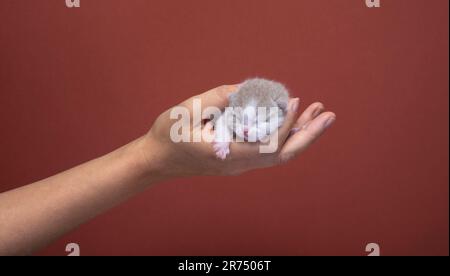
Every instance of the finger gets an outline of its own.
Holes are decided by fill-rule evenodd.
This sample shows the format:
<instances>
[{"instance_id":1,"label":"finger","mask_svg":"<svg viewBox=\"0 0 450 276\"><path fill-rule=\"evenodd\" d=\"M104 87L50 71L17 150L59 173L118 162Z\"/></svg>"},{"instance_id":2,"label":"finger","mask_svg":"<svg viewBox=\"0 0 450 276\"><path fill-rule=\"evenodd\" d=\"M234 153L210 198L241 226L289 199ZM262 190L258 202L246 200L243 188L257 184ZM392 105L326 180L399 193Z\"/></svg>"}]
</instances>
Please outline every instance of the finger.
<instances>
[{"instance_id":1,"label":"finger","mask_svg":"<svg viewBox=\"0 0 450 276\"><path fill-rule=\"evenodd\" d=\"M226 106L228 106L228 96L237 89L238 85L223 85L205 92L201 94L194 96L190 98L178 105L186 108L191 111L191 116L203 120L210 120L218 117ZM201 121L194 121L194 125L199 126L201 125ZM199 116L195 116L195 114L199 114Z\"/></svg>"},{"instance_id":2,"label":"finger","mask_svg":"<svg viewBox=\"0 0 450 276\"><path fill-rule=\"evenodd\" d=\"M289 160L303 151L316 140L334 123L336 119L336 115L331 112L326 112L321 114L316 118L309 122L306 127L304 127L299 131L293 135L287 140L282 149L280 153L280 160L285 161Z\"/></svg>"},{"instance_id":3,"label":"finger","mask_svg":"<svg viewBox=\"0 0 450 276\"><path fill-rule=\"evenodd\" d=\"M281 127L278 129L278 133L279 145L282 145L288 136L290 132L297 120L299 115L298 112L300 102L299 98L294 98L289 100L287 111L284 121Z\"/></svg>"},{"instance_id":4,"label":"finger","mask_svg":"<svg viewBox=\"0 0 450 276\"><path fill-rule=\"evenodd\" d=\"M321 102L318 102L311 104L300 116L296 123L295 122L294 128L299 129L306 125L309 122L315 118L319 115L324 111L324 106Z\"/></svg>"}]
</instances>

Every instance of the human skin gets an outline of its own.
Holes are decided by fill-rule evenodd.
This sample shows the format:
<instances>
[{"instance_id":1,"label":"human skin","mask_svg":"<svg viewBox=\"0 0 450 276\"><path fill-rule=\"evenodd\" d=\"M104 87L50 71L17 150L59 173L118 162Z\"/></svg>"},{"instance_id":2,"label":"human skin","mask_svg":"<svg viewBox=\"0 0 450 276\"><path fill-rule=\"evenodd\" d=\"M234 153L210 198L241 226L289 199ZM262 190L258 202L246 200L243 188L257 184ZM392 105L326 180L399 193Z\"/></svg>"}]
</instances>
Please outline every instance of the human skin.
<instances>
[{"instance_id":1,"label":"human skin","mask_svg":"<svg viewBox=\"0 0 450 276\"><path fill-rule=\"evenodd\" d=\"M170 138L170 129L175 120L170 120L170 109L160 115L156 120L148 133L126 145L108 154L43 180L0 194L0 255L28 255L43 247L67 232L158 182L181 177L200 175L238 175L250 170L278 165L288 161L299 155L323 134L327 128L333 124L336 117L334 113L325 111L324 106L320 103L311 104L299 117L299 99L290 99L285 122L277 133L279 145L277 152L261 155L258 143L232 143L230 147L232 154L225 160L221 160L216 157L211 143L206 142L192 143L174 143ZM194 98L202 99L202 108L213 106L223 109L228 105L227 95L236 90L237 85L224 85L191 98L180 104L192 111L192 103ZM202 122L191 127L191 136L195 131L213 133L212 124Z\"/></svg>"}]
</instances>

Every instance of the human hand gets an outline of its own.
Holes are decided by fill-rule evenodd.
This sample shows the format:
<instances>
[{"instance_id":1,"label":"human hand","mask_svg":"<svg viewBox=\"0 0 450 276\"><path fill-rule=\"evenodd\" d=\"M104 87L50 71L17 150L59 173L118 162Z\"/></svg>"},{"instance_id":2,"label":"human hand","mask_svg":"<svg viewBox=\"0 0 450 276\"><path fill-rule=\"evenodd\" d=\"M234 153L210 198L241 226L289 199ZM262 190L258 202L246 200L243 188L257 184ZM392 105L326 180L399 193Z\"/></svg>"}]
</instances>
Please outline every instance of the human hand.
<instances>
[{"instance_id":1,"label":"human hand","mask_svg":"<svg viewBox=\"0 0 450 276\"><path fill-rule=\"evenodd\" d=\"M276 151L272 153L260 153L260 143L251 143L233 142L230 147L231 154L227 159L221 160L217 158L213 148L213 144L209 141L193 142L182 142L176 143L171 139L170 132L172 126L175 122L170 116L171 109L161 114L157 119L151 129L144 138L144 147L143 152L150 167L157 167L157 171L165 177L177 177L197 175L236 175L253 169L274 166L289 161L302 152L321 136L334 122L336 117L333 112L324 112L324 106L320 103L311 104L300 116L298 111L299 107L299 98L290 99L286 119L276 134L278 141L278 146ZM228 95L237 89L237 85L224 85L188 99L179 105L189 110L191 124L189 129L191 137L198 135L214 135L213 124L202 119L193 123L193 107L194 99L200 99L202 104L201 108L203 112L208 107L214 106L222 110L228 105Z\"/></svg>"}]
</instances>

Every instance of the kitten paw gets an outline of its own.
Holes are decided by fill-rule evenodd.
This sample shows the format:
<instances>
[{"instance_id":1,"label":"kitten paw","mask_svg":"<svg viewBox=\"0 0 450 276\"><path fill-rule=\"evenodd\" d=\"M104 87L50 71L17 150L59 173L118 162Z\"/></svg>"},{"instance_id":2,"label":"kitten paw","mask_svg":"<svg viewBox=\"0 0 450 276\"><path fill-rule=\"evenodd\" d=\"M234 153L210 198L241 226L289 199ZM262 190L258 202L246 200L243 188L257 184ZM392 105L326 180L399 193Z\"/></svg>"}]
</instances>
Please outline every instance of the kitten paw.
<instances>
[{"instance_id":1,"label":"kitten paw","mask_svg":"<svg viewBox=\"0 0 450 276\"><path fill-rule=\"evenodd\" d=\"M228 142L213 142L213 146L216 156L220 159L225 160L228 154L230 153L229 144Z\"/></svg>"}]
</instances>

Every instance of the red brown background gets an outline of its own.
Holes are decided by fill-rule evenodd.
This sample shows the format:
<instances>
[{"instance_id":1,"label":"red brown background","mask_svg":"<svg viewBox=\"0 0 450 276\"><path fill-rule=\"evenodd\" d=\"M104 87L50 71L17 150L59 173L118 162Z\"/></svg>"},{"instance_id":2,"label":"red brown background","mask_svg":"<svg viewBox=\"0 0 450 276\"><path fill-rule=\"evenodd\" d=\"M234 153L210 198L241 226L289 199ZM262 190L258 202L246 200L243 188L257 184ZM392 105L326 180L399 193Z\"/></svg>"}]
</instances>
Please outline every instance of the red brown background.
<instances>
[{"instance_id":1,"label":"red brown background","mask_svg":"<svg viewBox=\"0 0 450 276\"><path fill-rule=\"evenodd\" d=\"M303 107L314 101L321 101L338 115L338 122L322 140L298 159L285 166L248 173L240 177L217 177L182 179L155 186L133 199L71 232L37 254L64 255L65 244L79 242L82 255L112 254L157 255L365 255L364 246L370 242L380 243L382 255L449 255L448 115L449 79L448 0L384 0L380 9L367 9L363 0L336 1L330 0L274 1L253 0L207 1L82 0L80 9L66 9L64 0L19 0L0 2L0 93L1 158L0 191L5 191L46 177L108 152L145 133L159 113L186 98L221 84L235 83L255 75L283 81L303 101Z\"/></svg>"}]
</instances>

